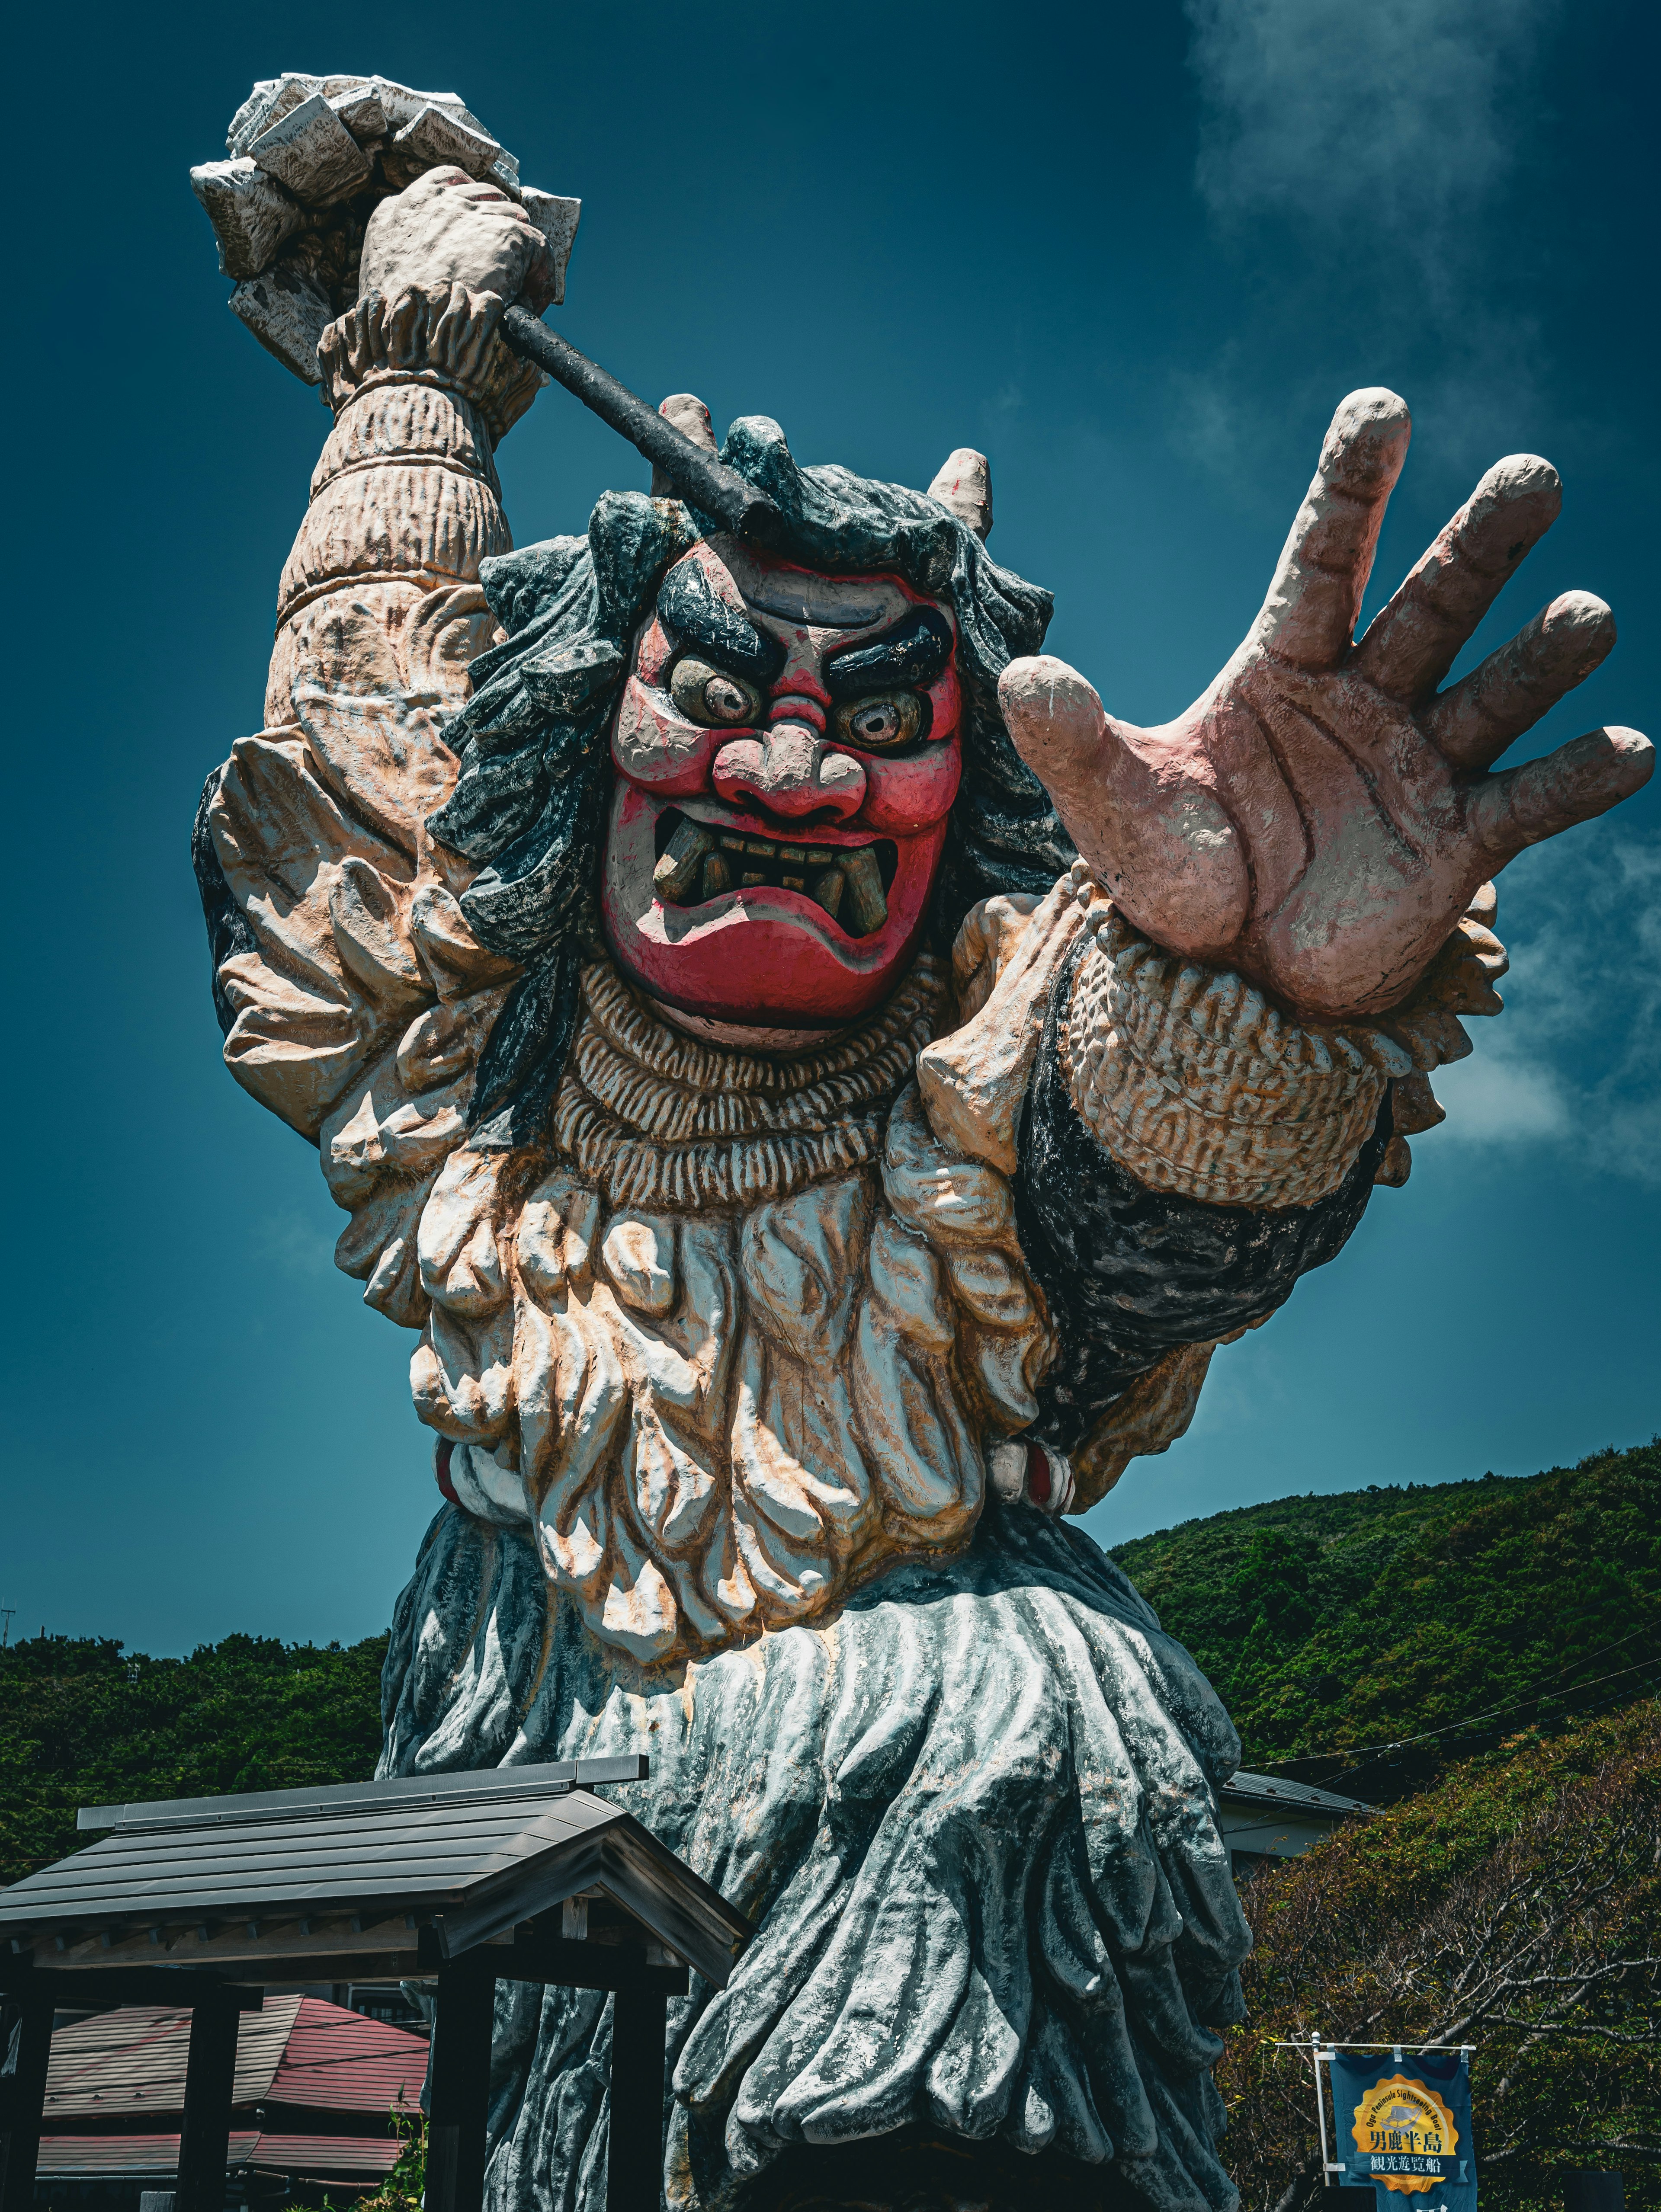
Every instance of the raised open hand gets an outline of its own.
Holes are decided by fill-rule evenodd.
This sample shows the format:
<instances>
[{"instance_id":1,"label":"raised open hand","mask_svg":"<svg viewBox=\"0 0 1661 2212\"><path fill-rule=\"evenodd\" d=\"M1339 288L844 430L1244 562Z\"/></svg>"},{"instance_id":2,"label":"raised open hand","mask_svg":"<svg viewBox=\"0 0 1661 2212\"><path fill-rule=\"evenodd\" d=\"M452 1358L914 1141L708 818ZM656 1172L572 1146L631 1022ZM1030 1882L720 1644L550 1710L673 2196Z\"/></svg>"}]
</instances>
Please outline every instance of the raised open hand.
<instances>
[{"instance_id":1,"label":"raised open hand","mask_svg":"<svg viewBox=\"0 0 1661 2212\"><path fill-rule=\"evenodd\" d=\"M1236 968L1306 1018L1343 1019L1396 1006L1420 977L1478 887L1528 845L1605 811L1649 779L1654 750L1636 731L1599 729L1517 769L1487 773L1505 749L1600 663L1615 638L1610 611L1585 592L1559 597L1509 643L1445 692L1437 688L1506 580L1556 516L1561 495L1555 470L1535 456L1512 456L1492 468L1357 643L1353 637L1383 518L1411 434L1407 406L1393 393L1378 388L1351 394L1339 408L1260 615L1240 650L1203 696L1171 724L1145 731L1108 716L1086 679L1050 655L1013 661L999 692L1015 745L1049 789L1080 851L1128 919L1161 945Z\"/></svg>"}]
</instances>

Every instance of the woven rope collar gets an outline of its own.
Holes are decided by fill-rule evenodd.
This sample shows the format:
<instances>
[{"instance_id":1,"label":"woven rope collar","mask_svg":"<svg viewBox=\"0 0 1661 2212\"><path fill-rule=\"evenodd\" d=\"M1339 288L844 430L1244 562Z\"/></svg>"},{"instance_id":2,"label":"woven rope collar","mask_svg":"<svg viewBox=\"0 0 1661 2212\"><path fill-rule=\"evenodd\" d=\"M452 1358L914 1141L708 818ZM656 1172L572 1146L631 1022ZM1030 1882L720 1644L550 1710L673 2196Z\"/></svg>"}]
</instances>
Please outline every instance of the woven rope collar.
<instances>
[{"instance_id":1,"label":"woven rope collar","mask_svg":"<svg viewBox=\"0 0 1661 2212\"><path fill-rule=\"evenodd\" d=\"M583 1012L572 1054L553 1109L554 1139L584 1177L601 1187L613 1207L677 1211L751 1206L879 1159L889 1107L914 1070L917 1052L932 1037L948 984L943 963L924 954L878 1014L834 1042L799 1055L775 1057L728 1048L689 1037L650 1011L605 961L594 963L582 975Z\"/></svg>"}]
</instances>

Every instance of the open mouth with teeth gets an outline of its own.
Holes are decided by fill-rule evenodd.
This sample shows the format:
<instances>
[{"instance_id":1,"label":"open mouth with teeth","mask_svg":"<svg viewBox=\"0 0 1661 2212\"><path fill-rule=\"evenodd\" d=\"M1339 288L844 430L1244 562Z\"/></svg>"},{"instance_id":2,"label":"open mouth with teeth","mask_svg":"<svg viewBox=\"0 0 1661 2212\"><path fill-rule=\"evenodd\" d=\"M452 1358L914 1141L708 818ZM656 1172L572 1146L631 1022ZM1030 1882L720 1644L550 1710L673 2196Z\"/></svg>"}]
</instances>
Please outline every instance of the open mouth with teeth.
<instances>
[{"instance_id":1,"label":"open mouth with teeth","mask_svg":"<svg viewBox=\"0 0 1661 2212\"><path fill-rule=\"evenodd\" d=\"M897 867L897 848L889 839L830 845L766 838L702 823L672 808L665 808L656 826L657 858L653 879L657 896L666 904L691 908L734 890L764 889L799 892L824 909L849 937L861 939L884 927L888 917L887 896Z\"/></svg>"}]
</instances>

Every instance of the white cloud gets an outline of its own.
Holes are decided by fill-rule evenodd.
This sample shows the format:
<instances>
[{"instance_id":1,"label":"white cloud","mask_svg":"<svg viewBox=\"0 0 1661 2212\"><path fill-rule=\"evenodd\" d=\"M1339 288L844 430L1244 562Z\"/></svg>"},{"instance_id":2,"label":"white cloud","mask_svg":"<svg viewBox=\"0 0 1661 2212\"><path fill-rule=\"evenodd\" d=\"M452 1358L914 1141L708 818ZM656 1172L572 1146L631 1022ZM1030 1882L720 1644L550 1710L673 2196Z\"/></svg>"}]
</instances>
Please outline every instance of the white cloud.
<instances>
[{"instance_id":1,"label":"white cloud","mask_svg":"<svg viewBox=\"0 0 1661 2212\"><path fill-rule=\"evenodd\" d=\"M1438 1073L1433 1084L1450 1117L1426 1141L1488 1145L1548 1143L1569 1147L1600 1171L1661 1185L1661 843L1634 836L1608 817L1530 850L1500 880L1500 933L1507 944L1512 967L1500 987L1508 1011L1494 1020L1470 1020L1473 1056Z\"/></svg>"},{"instance_id":2,"label":"white cloud","mask_svg":"<svg viewBox=\"0 0 1661 2212\"><path fill-rule=\"evenodd\" d=\"M1235 346L1226 343L1216 359L1203 368L1175 369L1168 379L1169 434L1174 447L1202 473L1238 495L1255 489L1255 464L1262 438L1256 404L1249 395Z\"/></svg>"},{"instance_id":3,"label":"white cloud","mask_svg":"<svg viewBox=\"0 0 1661 2212\"><path fill-rule=\"evenodd\" d=\"M1531 237L1507 204L1547 124L1542 57L1564 0L1185 0L1202 114L1196 185L1219 232L1254 277L1248 314L1208 360L1187 362L1169 380L1171 442L1217 483L1238 493L1264 477L1287 421L1313 418L1351 382L1398 380L1417 419L1417 466L1455 498L1494 457L1497 421L1515 446L1550 365L1537 329ZM1500 881L1500 931L1512 951L1503 1018L1469 1023L1475 1053L1434 1079L1450 1117L1426 1142L1558 1146L1607 1173L1661 1182L1661 849L1610 817L1525 853Z\"/></svg>"},{"instance_id":4,"label":"white cloud","mask_svg":"<svg viewBox=\"0 0 1661 2212\"><path fill-rule=\"evenodd\" d=\"M1273 443L1276 422L1340 397L1345 384L1381 380L1370 363L1390 362L1420 424L1455 496L1492 460L1495 416L1517 425L1536 415L1545 356L1523 241L1504 222L1504 198L1545 122L1537 61L1563 0L1185 0L1202 114L1196 185L1218 230L1256 278L1249 328L1234 332L1233 352L1275 361L1274 390L1225 403L1219 395L1237 379L1227 350L1213 362L1189 363L1172 381L1171 441L1198 465L1223 455L1222 476L1235 478Z\"/></svg>"},{"instance_id":5,"label":"white cloud","mask_svg":"<svg viewBox=\"0 0 1661 2212\"><path fill-rule=\"evenodd\" d=\"M1557 1073L1549 1064L1518 1056L1504 1048L1504 1038L1496 1038L1490 1048L1436 1074L1435 1090L1450 1118L1445 1127L1452 1137L1488 1145L1566 1136L1573 1125L1572 1109Z\"/></svg>"},{"instance_id":6,"label":"white cloud","mask_svg":"<svg viewBox=\"0 0 1661 2212\"><path fill-rule=\"evenodd\" d=\"M1564 0L1185 0L1202 113L1196 186L1229 252L1250 270L1250 306L1208 358L1185 362L1168 380L1171 441L1219 487L1245 495L1285 472L1285 425L1317 419L1350 382L1399 381L1417 422L1416 467L1452 503L1496 453L1495 423L1512 447L1538 407L1533 379L1550 379L1548 349L1538 340L1531 234L1518 225L1511 200L1546 123L1542 55ZM1661 1182L1661 848L1610 817L1525 853L1500 879L1500 931L1512 951L1504 1017L1469 1022L1474 1054L1434 1078L1450 1118L1425 1142L1557 1147L1606 1173Z\"/></svg>"},{"instance_id":7,"label":"white cloud","mask_svg":"<svg viewBox=\"0 0 1661 2212\"><path fill-rule=\"evenodd\" d=\"M1506 99L1530 61L1555 0L1189 0L1191 54L1208 114L1198 167L1198 185L1214 214L1225 221L1269 210L1353 247L1358 224L1364 237L1385 232L1408 242L1429 268L1464 258L1457 234L1463 220L1501 181L1514 159L1518 137Z\"/></svg>"},{"instance_id":8,"label":"white cloud","mask_svg":"<svg viewBox=\"0 0 1661 2212\"><path fill-rule=\"evenodd\" d=\"M316 1220L293 1213L268 1215L253 1228L253 1243L259 1257L280 1273L303 1278L330 1278L334 1274L332 1250L326 1239L319 1239Z\"/></svg>"}]
</instances>

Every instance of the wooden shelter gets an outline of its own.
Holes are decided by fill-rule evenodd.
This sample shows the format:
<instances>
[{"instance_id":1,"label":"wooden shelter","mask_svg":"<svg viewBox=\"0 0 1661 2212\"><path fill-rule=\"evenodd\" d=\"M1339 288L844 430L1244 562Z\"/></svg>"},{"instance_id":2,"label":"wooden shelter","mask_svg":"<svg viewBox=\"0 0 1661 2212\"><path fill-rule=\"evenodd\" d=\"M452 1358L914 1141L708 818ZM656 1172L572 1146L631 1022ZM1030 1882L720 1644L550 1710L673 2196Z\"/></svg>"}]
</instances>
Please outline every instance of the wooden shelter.
<instances>
[{"instance_id":1,"label":"wooden shelter","mask_svg":"<svg viewBox=\"0 0 1661 2212\"><path fill-rule=\"evenodd\" d=\"M0 2212L23 2212L32 2203L53 2012L58 2006L190 2005L192 2014L175 2212L222 2212L236 2052L235 2014L261 2008L265 1986L365 1976L435 1978L438 1987L429 2094L429 2212L476 2212L482 2201L494 1987L497 1978L606 1990L614 1994L607 2212L652 2212L660 2195L666 1998L687 1991L689 1966L720 1988L752 1931L748 1922L626 1812L587 1787L644 1778L647 1761L632 1757L82 1810L80 1826L110 1831L101 1841L0 1893L0 1996L21 2021L16 2068L7 2080Z\"/></svg>"}]
</instances>

